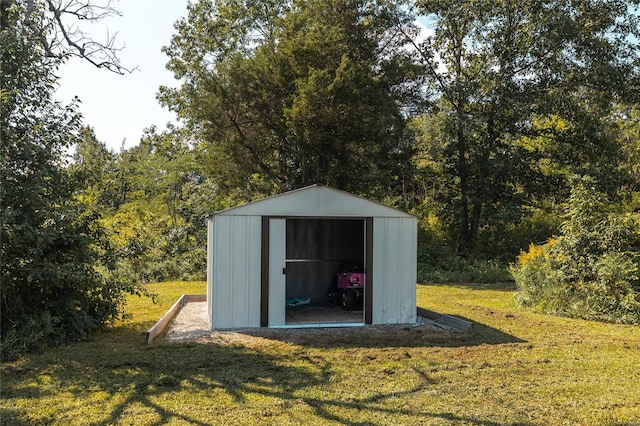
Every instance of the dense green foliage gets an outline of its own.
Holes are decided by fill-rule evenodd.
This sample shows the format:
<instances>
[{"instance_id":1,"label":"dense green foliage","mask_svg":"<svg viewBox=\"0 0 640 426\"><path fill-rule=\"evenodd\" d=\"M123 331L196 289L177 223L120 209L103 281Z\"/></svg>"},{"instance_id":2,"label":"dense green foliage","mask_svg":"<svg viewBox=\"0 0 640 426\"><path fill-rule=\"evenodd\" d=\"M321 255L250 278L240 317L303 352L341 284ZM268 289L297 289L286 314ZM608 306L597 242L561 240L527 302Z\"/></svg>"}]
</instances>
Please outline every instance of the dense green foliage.
<instances>
[{"instance_id":1,"label":"dense green foliage","mask_svg":"<svg viewBox=\"0 0 640 426\"><path fill-rule=\"evenodd\" d=\"M549 0L525 3L494 0L418 1L418 11L431 19L435 34L416 46L425 66L426 81L432 103L427 116L419 124L427 150L420 153L421 167L438 188L434 198L442 205L438 215L455 238L455 252L467 255L473 254L484 230L495 233L520 220L548 202L564 198L568 192L567 177L573 174L592 175L600 188L616 193L629 177L622 170L610 167L613 159L621 156L615 117L617 102L638 102L640 52L638 45L640 29L636 7L626 1L583 1Z\"/></svg>"},{"instance_id":2,"label":"dense green foliage","mask_svg":"<svg viewBox=\"0 0 640 426\"><path fill-rule=\"evenodd\" d=\"M640 214L613 211L602 195L595 191L591 181L576 183L567 202L560 236L541 246L531 245L528 251L520 255L517 263L512 269L519 290L518 301L525 306L532 306L543 312L608 321L640 324Z\"/></svg>"},{"instance_id":3,"label":"dense green foliage","mask_svg":"<svg viewBox=\"0 0 640 426\"><path fill-rule=\"evenodd\" d=\"M43 8L45 2L1 1L1 33L2 251L2 338L16 348L81 336L119 315L123 292L139 291L133 283L171 279L204 279L207 214L283 191L317 183L328 184L413 213L419 218L419 276L425 280L489 281L507 279L505 266L532 242L538 244L514 269L525 305L572 306L551 311L632 323L637 317L637 232L630 212L640 208L640 64L638 2L548 0L526 4L495 0L418 1L312 0L204 0L190 4L165 52L179 86L160 88L159 101L177 113L183 125L160 133L150 127L135 147L114 154L80 120L77 104L66 106L52 101L56 67L74 46L72 34L54 30L56 11ZM614 221L606 209L583 212L575 204L582 195L573 193L565 218L560 218L573 175L588 176L591 188L629 215ZM434 32L431 36L419 35L413 14L420 14ZM91 2L71 1L67 5L86 4L80 11L96 11ZM64 156L75 143L76 152L70 164ZM542 288L557 299L540 302ZM626 234L625 247L612 245ZM124 68L116 60L112 68L119 73ZM572 215L594 218L583 222ZM562 236L543 245L553 234Z\"/></svg>"},{"instance_id":4,"label":"dense green foliage","mask_svg":"<svg viewBox=\"0 0 640 426\"><path fill-rule=\"evenodd\" d=\"M205 278L206 251L206 217L213 212L250 199L248 193L232 192L222 193L212 177L203 171L207 166L198 153L185 142L188 138L183 130L173 128L159 135L154 128L148 129L138 145L118 153L109 152L102 143L98 141L90 128L84 128L76 149L75 160L70 167L74 172L83 176L87 185L80 198L100 217L100 223L113 251L113 259L120 276L140 282L146 282L173 279L193 280Z\"/></svg>"},{"instance_id":5,"label":"dense green foliage","mask_svg":"<svg viewBox=\"0 0 640 426\"><path fill-rule=\"evenodd\" d=\"M10 356L23 350L34 350L46 345L85 337L87 333L115 319L121 314L126 293L141 293L142 288L115 275L108 255L110 250L94 211L77 195L83 186L82 177L65 165L65 151L75 142L80 124L80 117L75 104L65 106L53 100L55 73L59 60L45 55L33 31L41 18L37 11L27 12L21 2L3 1L0 5L0 67L1 83L0 102L1 220L0 235L2 267L0 272L1 292L0 297L2 356Z\"/></svg>"},{"instance_id":6,"label":"dense green foliage","mask_svg":"<svg viewBox=\"0 0 640 426\"><path fill-rule=\"evenodd\" d=\"M541 244L561 231L561 206L570 191L569 178L575 174L590 176L594 186L617 203L631 201L630 210L638 206L638 85L637 11L618 1L586 2L546 1L522 6L495 0L475 2L417 2L415 11L426 17L435 34L421 39L403 2L382 2L317 0L313 2L212 0L191 4L188 16L176 22L176 33L167 49L168 67L182 83L176 88L161 88L159 99L182 118L186 126L159 135L150 130L139 146L116 155L108 192L118 188L118 202L107 208L104 222L123 255L122 268L144 280L204 277L204 217L212 211L320 181L410 211L420 219L418 262L421 279L483 281L508 279L506 265L532 242Z\"/></svg>"},{"instance_id":7,"label":"dense green foliage","mask_svg":"<svg viewBox=\"0 0 640 426\"><path fill-rule=\"evenodd\" d=\"M410 176L409 160L412 152L411 144L405 132L405 118L401 109L410 94L413 65L406 51L400 48L406 43L403 33L393 30L398 25L408 26L410 21L395 2L324 0L302 1L256 1L249 5L237 0L197 2L189 7L189 16L176 24L177 33L165 51L170 58L168 67L183 84L178 89L161 88L160 99L183 119L193 132L210 172L223 188L248 188L258 184L267 194L321 183L360 194L382 197L399 192Z\"/></svg>"},{"instance_id":8,"label":"dense green foliage","mask_svg":"<svg viewBox=\"0 0 640 426\"><path fill-rule=\"evenodd\" d=\"M195 152L183 141L183 133L177 130L159 135L151 128L137 146L119 154L110 173L101 175L101 179L117 182L118 205L100 205L105 212L103 221L113 244L121 254L120 268L128 274L146 282L172 278L187 279L204 279L206 258L206 228L205 219L208 214L223 207L224 199L208 177L203 174Z\"/></svg>"}]
</instances>

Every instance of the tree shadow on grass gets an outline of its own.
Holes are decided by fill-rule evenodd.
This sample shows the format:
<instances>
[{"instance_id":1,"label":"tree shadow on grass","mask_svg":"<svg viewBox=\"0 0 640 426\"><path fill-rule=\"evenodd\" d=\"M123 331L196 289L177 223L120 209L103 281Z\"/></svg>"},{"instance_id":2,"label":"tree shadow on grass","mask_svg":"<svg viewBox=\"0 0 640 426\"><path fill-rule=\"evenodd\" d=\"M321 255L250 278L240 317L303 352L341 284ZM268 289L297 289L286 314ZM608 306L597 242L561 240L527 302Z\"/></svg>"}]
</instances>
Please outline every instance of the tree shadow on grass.
<instances>
[{"instance_id":1,"label":"tree shadow on grass","mask_svg":"<svg viewBox=\"0 0 640 426\"><path fill-rule=\"evenodd\" d=\"M411 347L453 347L526 343L526 341L500 330L464 317L456 316L458 318L470 322L473 330L466 332L461 332L453 330L441 329L429 324L405 325L382 325L358 327L336 328L273 329L265 328L237 331L249 336L266 338L303 346L323 348L388 348Z\"/></svg>"},{"instance_id":2,"label":"tree shadow on grass","mask_svg":"<svg viewBox=\"0 0 640 426\"><path fill-rule=\"evenodd\" d=\"M330 422L353 425L373 423L358 416L363 412L416 424L437 420L491 426L501 424L448 412L438 412L418 404L397 404L398 399L408 401L417 398L439 382L430 373L415 365L402 367L402 371L384 373L379 365L372 366L363 361L337 358L322 351L308 350L303 346L289 344L282 329L278 340L267 342L265 346L160 343L144 346L139 330L125 328L102 334L92 341L55 349L2 366L3 381L1 399L3 424L73 424L104 425L124 423L158 425L177 421L195 425L226 424L271 424L284 421L304 424L310 420L317 423ZM360 368L369 368L365 374L378 374L390 382L400 375L404 378L393 383L393 390L369 389L362 396L348 397L335 383L341 383L341 372L360 362ZM371 347L424 345L426 341L408 336L393 340L392 335L368 342L366 333L352 341L344 340L320 339L312 346L333 347ZM449 339L444 339L442 345L453 345ZM89 408L96 405L103 407L95 411ZM425 334L409 328L416 335ZM456 344L465 344L463 339Z\"/></svg>"}]
</instances>

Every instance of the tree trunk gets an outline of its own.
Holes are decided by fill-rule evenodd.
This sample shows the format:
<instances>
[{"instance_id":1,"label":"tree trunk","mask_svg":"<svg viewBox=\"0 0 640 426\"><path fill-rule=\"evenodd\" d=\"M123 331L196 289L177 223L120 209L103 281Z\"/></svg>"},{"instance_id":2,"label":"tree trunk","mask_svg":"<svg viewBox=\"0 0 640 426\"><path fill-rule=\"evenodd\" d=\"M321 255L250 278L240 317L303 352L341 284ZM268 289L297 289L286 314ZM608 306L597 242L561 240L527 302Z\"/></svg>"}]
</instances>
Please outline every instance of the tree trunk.
<instances>
[{"instance_id":1,"label":"tree trunk","mask_svg":"<svg viewBox=\"0 0 640 426\"><path fill-rule=\"evenodd\" d=\"M468 249L470 233L469 220L469 197L468 178L467 149L463 126L462 114L460 113L458 118L457 129L457 145L458 163L457 168L460 181L460 202L458 223L460 235L462 241L458 251L462 254L466 254Z\"/></svg>"}]
</instances>

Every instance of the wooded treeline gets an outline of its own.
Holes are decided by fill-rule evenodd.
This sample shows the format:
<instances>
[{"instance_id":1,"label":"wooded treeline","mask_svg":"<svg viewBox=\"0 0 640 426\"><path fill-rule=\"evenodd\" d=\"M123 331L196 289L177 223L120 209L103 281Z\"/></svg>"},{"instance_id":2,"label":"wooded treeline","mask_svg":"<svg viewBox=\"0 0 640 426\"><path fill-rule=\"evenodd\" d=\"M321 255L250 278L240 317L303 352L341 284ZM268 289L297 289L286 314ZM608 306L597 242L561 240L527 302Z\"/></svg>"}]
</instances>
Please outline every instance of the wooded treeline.
<instances>
[{"instance_id":1,"label":"wooded treeline","mask_svg":"<svg viewBox=\"0 0 640 426\"><path fill-rule=\"evenodd\" d=\"M625 226L598 228L604 233L617 228L625 243L600 242L596 258L613 264L611 250L624 256L625 271L593 268L589 277L567 273L564 285L570 293L592 279L605 273L620 275L616 292L628 296L626 312L640 322L638 273L640 188L640 66L638 1L585 1L549 0L523 4L499 0L410 1L380 0L202 0L189 5L188 15L175 23L175 35L164 50L179 86L159 88L158 100L180 117L181 125L160 133L150 127L136 147L112 153L78 117L78 106L55 105L51 99L57 64L74 51L73 44L56 57L41 39L56 32L34 31L34 18L48 16L29 9L58 3L2 0L3 262L14 262L16 271L3 267L3 303L7 304L10 281L16 301L33 275L13 273L32 264L29 255L11 246L20 228L39 234L51 223L66 223L72 215L25 219L27 212L55 210L65 206L87 220L86 245L102 260L95 273L129 283L174 279L204 279L207 213L314 183L330 185L410 212L420 218L419 271L451 271L472 268L470 279L482 279L482 271L502 270L532 243L545 243L553 236L583 244L586 258L596 240L577 236L578 227L569 224L581 205L597 205L602 218L623 217ZM42 207L23 203L26 194L48 200ZM66 164L61 160L65 147L76 145L74 159ZM520 256L514 275L524 277L527 257ZM59 176L73 176L66 187L54 180ZM28 85L18 76L35 73ZM416 16L430 29L421 31ZM7 321L3 310L3 340ZM23 212L13 214L14 202ZM51 186L69 188L56 193Z\"/></svg>"},{"instance_id":2,"label":"wooded treeline","mask_svg":"<svg viewBox=\"0 0 640 426\"><path fill-rule=\"evenodd\" d=\"M574 176L590 176L595 189L630 211L638 206L640 150L638 144L638 18L629 2L544 2L516 6L508 2L418 2L409 10L405 2L319 1L273 2L203 1L189 7L189 15L176 23L176 34L167 49L169 67L182 84L176 88L161 87L158 99L181 117L185 127L158 135L151 131L137 148L116 155L119 170L131 191L121 197L156 200L149 211L164 212L169 235L186 235L201 227L194 203L209 211L320 182L415 213L422 220L421 262L436 263L453 256L511 261L532 242L542 242L559 231L560 215ZM414 20L418 13L435 29L431 36L420 35Z\"/></svg>"}]
</instances>

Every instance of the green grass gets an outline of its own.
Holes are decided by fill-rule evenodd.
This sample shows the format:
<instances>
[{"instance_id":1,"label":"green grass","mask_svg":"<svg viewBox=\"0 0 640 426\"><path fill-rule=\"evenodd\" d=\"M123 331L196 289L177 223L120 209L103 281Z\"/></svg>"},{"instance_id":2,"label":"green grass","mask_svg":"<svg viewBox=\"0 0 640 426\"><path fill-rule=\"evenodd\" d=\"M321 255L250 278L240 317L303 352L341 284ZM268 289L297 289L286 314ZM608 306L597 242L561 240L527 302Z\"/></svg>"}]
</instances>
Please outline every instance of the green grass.
<instances>
[{"instance_id":1,"label":"green grass","mask_svg":"<svg viewBox=\"0 0 640 426\"><path fill-rule=\"evenodd\" d=\"M57 424L61 425L262 424L291 425L364 424L505 425L640 425L640 328L545 316L521 310L513 304L514 291L505 285L418 285L418 305L474 321L475 331L466 335L432 334L419 327L382 332L370 329L301 337L289 331L268 334L248 345L212 345L155 343L144 345L144 332L184 293L204 293L204 283L164 283L149 286L160 295L157 306L144 299L133 299L128 307L132 317L86 341L2 364L1 423L8 425Z\"/></svg>"}]
</instances>

